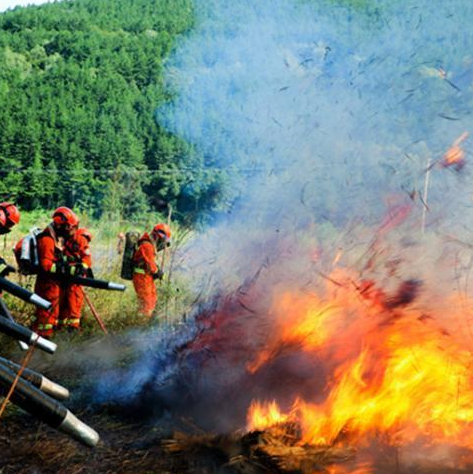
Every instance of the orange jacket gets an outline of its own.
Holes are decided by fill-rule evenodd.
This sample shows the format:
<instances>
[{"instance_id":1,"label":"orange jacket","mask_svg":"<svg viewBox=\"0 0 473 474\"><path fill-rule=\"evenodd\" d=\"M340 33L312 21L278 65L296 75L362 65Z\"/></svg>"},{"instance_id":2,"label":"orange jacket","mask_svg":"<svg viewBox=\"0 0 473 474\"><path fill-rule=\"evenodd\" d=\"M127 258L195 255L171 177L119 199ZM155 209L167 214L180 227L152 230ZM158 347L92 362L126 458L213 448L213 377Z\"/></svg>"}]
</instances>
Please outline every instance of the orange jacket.
<instances>
[{"instance_id":1,"label":"orange jacket","mask_svg":"<svg viewBox=\"0 0 473 474\"><path fill-rule=\"evenodd\" d=\"M55 273L57 270L57 263L63 259L63 252L59 245L56 237L54 231L51 226L49 226L39 234L37 238L38 256L40 271L50 273Z\"/></svg>"},{"instance_id":2,"label":"orange jacket","mask_svg":"<svg viewBox=\"0 0 473 474\"><path fill-rule=\"evenodd\" d=\"M89 244L89 240L82 235L76 235L67 241L65 245L65 252L68 257L72 257L75 261L81 263L88 268L91 268L92 264L92 259Z\"/></svg>"},{"instance_id":3,"label":"orange jacket","mask_svg":"<svg viewBox=\"0 0 473 474\"><path fill-rule=\"evenodd\" d=\"M151 240L148 233L144 233L138 242L138 247L133 256L133 261L134 267L144 270L148 274L154 275L158 271L158 267L155 260L156 258L156 253L155 246Z\"/></svg>"}]
</instances>

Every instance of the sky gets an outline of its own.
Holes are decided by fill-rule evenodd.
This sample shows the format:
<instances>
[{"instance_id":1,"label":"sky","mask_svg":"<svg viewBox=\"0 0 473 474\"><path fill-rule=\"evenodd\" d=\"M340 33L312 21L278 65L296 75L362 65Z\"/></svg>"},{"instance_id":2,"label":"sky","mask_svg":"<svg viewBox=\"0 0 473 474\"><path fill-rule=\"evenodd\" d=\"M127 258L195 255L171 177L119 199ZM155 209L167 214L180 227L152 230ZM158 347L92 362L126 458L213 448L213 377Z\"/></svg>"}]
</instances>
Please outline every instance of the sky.
<instances>
[{"instance_id":1,"label":"sky","mask_svg":"<svg viewBox=\"0 0 473 474\"><path fill-rule=\"evenodd\" d=\"M52 0L0 0L0 12L2 12L15 7L18 6L26 6L32 4L38 5L39 4L46 3Z\"/></svg>"}]
</instances>

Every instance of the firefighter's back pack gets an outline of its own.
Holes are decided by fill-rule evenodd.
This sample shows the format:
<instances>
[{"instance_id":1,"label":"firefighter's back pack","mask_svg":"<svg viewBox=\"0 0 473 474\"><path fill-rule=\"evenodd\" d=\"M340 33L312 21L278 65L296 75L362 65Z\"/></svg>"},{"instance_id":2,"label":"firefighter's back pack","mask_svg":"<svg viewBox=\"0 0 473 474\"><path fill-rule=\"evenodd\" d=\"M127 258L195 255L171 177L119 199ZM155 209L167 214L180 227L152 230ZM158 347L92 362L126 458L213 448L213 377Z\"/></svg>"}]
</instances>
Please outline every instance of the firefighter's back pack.
<instances>
[{"instance_id":1,"label":"firefighter's back pack","mask_svg":"<svg viewBox=\"0 0 473 474\"><path fill-rule=\"evenodd\" d=\"M37 238L41 232L41 228L32 228L28 234L19 241L13 250L18 267L20 273L24 275L30 275L38 273L39 265Z\"/></svg>"},{"instance_id":2,"label":"firefighter's back pack","mask_svg":"<svg viewBox=\"0 0 473 474\"><path fill-rule=\"evenodd\" d=\"M122 266L121 271L121 278L128 280L132 280L134 271L133 256L138 246L138 243L140 236L139 232L135 231L130 231L125 234L125 246L123 254Z\"/></svg>"}]
</instances>

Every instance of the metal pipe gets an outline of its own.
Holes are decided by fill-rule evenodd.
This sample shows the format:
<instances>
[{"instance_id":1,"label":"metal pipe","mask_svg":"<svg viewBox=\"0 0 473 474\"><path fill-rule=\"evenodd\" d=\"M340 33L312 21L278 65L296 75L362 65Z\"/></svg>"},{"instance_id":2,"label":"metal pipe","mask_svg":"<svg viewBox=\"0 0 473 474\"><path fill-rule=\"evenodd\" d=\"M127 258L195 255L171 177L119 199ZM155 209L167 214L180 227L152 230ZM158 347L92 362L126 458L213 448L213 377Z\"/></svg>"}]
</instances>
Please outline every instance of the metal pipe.
<instances>
[{"instance_id":1,"label":"metal pipe","mask_svg":"<svg viewBox=\"0 0 473 474\"><path fill-rule=\"evenodd\" d=\"M33 304L46 310L48 310L51 308L52 304L38 295L10 281L3 277L0 277L0 288L13 295L25 301Z\"/></svg>"},{"instance_id":2,"label":"metal pipe","mask_svg":"<svg viewBox=\"0 0 473 474\"><path fill-rule=\"evenodd\" d=\"M110 282L105 280L101 280L93 278L77 277L71 277L67 279L71 283L88 287L107 290L124 291L126 290L126 285L120 283Z\"/></svg>"},{"instance_id":3,"label":"metal pipe","mask_svg":"<svg viewBox=\"0 0 473 474\"><path fill-rule=\"evenodd\" d=\"M35 344L40 349L51 354L52 354L56 351L57 347L55 343L40 336L31 330L15 322L13 322L3 317L0 317L0 331L20 341L22 341L30 345Z\"/></svg>"},{"instance_id":4,"label":"metal pipe","mask_svg":"<svg viewBox=\"0 0 473 474\"><path fill-rule=\"evenodd\" d=\"M14 318L13 317L5 303L3 299L0 296L0 315L4 317L13 322L15 322ZM28 345L22 341L17 341L21 349L21 350L25 351L29 349Z\"/></svg>"},{"instance_id":5,"label":"metal pipe","mask_svg":"<svg viewBox=\"0 0 473 474\"><path fill-rule=\"evenodd\" d=\"M38 389L58 400L64 400L70 397L70 393L68 389L52 381L43 375L31 369L24 368L21 377L29 382ZM14 372L18 373L22 366L0 356L0 364L7 367Z\"/></svg>"},{"instance_id":6,"label":"metal pipe","mask_svg":"<svg viewBox=\"0 0 473 474\"><path fill-rule=\"evenodd\" d=\"M99 439L98 433L90 427L78 419L65 407L60 403L36 388L26 381L20 378L10 399L13 403L45 423L52 427L70 435L85 445L92 447L98 443ZM5 396L8 392L16 377L15 372L0 364L0 395Z\"/></svg>"}]
</instances>

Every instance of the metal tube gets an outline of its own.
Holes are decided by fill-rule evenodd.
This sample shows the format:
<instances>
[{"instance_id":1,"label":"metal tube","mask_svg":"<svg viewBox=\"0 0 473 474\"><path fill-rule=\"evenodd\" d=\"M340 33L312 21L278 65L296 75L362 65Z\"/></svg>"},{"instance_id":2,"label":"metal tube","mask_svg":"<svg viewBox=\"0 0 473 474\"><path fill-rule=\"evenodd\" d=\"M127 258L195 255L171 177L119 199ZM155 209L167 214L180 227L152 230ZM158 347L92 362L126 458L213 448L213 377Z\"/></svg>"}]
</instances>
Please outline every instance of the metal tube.
<instances>
[{"instance_id":1,"label":"metal tube","mask_svg":"<svg viewBox=\"0 0 473 474\"><path fill-rule=\"evenodd\" d=\"M44 338L27 328L15 322L13 322L3 317L0 317L0 331L7 335L30 345L35 344L40 349L53 355L58 346L55 343Z\"/></svg>"},{"instance_id":2,"label":"metal tube","mask_svg":"<svg viewBox=\"0 0 473 474\"><path fill-rule=\"evenodd\" d=\"M11 402L18 406L45 423L70 435L80 442L89 446L95 446L99 440L99 435L91 428L79 420L66 408L60 403L42 392L26 381L20 378L11 397ZM16 377L15 372L0 364L0 395L5 396L10 389Z\"/></svg>"},{"instance_id":3,"label":"metal tube","mask_svg":"<svg viewBox=\"0 0 473 474\"><path fill-rule=\"evenodd\" d=\"M43 375L29 368L25 368L20 376L29 382L38 389L58 400L64 400L70 397L70 393L68 389L52 381ZM14 372L18 373L22 366L0 356L0 364L7 367Z\"/></svg>"},{"instance_id":4,"label":"metal tube","mask_svg":"<svg viewBox=\"0 0 473 474\"><path fill-rule=\"evenodd\" d=\"M29 341L29 345L34 344L39 348L44 351L49 353L52 354L56 351L57 347L57 345L53 342L36 334L35 332L31 331L31 337Z\"/></svg>"},{"instance_id":5,"label":"metal tube","mask_svg":"<svg viewBox=\"0 0 473 474\"><path fill-rule=\"evenodd\" d=\"M52 303L42 298L38 295L10 281L3 277L0 277L0 288L13 295L27 302L33 303L37 306L47 310L51 309Z\"/></svg>"},{"instance_id":6,"label":"metal tube","mask_svg":"<svg viewBox=\"0 0 473 474\"><path fill-rule=\"evenodd\" d=\"M70 282L76 284L88 287L107 290L124 291L126 290L126 286L123 284L101 280L93 278L76 277L69 278Z\"/></svg>"},{"instance_id":7,"label":"metal tube","mask_svg":"<svg viewBox=\"0 0 473 474\"><path fill-rule=\"evenodd\" d=\"M41 308L48 310L52 307L52 303L46 300L38 295L34 293L32 293L29 299L29 302Z\"/></svg>"},{"instance_id":8,"label":"metal tube","mask_svg":"<svg viewBox=\"0 0 473 474\"><path fill-rule=\"evenodd\" d=\"M13 322L15 322L15 321L4 301L0 296L0 315L4 317ZM22 341L18 341L19 347L20 345L21 350L25 351L29 349L28 345Z\"/></svg>"},{"instance_id":9,"label":"metal tube","mask_svg":"<svg viewBox=\"0 0 473 474\"><path fill-rule=\"evenodd\" d=\"M49 394L54 398L58 400L65 400L69 398L70 394L69 390L65 387L54 382L44 376L42 376L41 384L38 388L45 393Z\"/></svg>"},{"instance_id":10,"label":"metal tube","mask_svg":"<svg viewBox=\"0 0 473 474\"><path fill-rule=\"evenodd\" d=\"M91 447L96 446L100 438L97 432L93 429L81 421L71 412L67 410L66 416L61 424L61 425L57 428L66 433L69 434L83 443Z\"/></svg>"},{"instance_id":11,"label":"metal tube","mask_svg":"<svg viewBox=\"0 0 473 474\"><path fill-rule=\"evenodd\" d=\"M108 285L108 289L110 290L121 291L125 291L126 287L124 284L117 283L113 282L109 282Z\"/></svg>"}]
</instances>

